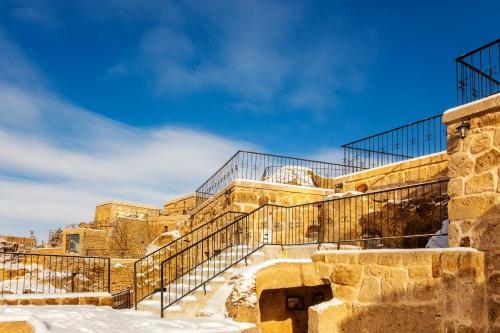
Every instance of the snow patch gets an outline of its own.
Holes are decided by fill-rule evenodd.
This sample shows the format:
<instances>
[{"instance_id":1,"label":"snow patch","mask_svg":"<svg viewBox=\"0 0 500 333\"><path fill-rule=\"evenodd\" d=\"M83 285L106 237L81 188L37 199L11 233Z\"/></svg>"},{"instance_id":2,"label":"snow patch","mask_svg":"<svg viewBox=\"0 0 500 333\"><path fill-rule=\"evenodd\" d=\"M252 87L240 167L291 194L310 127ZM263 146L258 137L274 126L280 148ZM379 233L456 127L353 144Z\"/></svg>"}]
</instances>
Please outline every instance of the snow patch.
<instances>
[{"instance_id":1,"label":"snow patch","mask_svg":"<svg viewBox=\"0 0 500 333\"><path fill-rule=\"evenodd\" d=\"M259 264L252 265L240 271L229 280L229 285L233 286L229 301L235 305L251 307L256 307L257 299L255 283L256 274L258 271L271 266L282 263L309 263L313 261L310 259L275 259L273 260L268 260Z\"/></svg>"},{"instance_id":2,"label":"snow patch","mask_svg":"<svg viewBox=\"0 0 500 333\"><path fill-rule=\"evenodd\" d=\"M429 240L426 245L426 248L447 248L448 246L448 229L449 221L445 219L442 223L442 228L435 232L436 236L432 236Z\"/></svg>"},{"instance_id":3,"label":"snow patch","mask_svg":"<svg viewBox=\"0 0 500 333\"><path fill-rule=\"evenodd\" d=\"M250 323L241 323L226 319L219 319L202 317L162 319L155 315L145 311L125 310L114 310L110 307L82 306L58 306L54 305L42 307L30 306L0 306L0 321L28 321L35 329L35 333L56 333L79 332L106 333L161 333L165 332L174 333L238 333L255 325Z\"/></svg>"},{"instance_id":4,"label":"snow patch","mask_svg":"<svg viewBox=\"0 0 500 333\"><path fill-rule=\"evenodd\" d=\"M312 175L315 175L312 169L300 166L288 166L279 167L276 169L270 171L271 175L269 176L265 175L262 177L262 181L277 183L285 184L289 184L310 187L315 187L313 180Z\"/></svg>"}]
</instances>

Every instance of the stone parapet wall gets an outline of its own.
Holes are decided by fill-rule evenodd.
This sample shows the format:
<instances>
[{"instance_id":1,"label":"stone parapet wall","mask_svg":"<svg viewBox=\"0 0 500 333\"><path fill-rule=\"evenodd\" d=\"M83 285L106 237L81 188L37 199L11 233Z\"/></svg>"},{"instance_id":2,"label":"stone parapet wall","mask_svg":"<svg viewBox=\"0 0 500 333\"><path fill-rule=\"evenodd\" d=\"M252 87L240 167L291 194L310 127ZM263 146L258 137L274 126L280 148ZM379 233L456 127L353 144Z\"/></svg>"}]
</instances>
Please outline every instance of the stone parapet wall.
<instances>
[{"instance_id":1,"label":"stone parapet wall","mask_svg":"<svg viewBox=\"0 0 500 333\"><path fill-rule=\"evenodd\" d=\"M24 248L29 250L30 249L36 246L36 238L26 237L22 237L6 235L0 235L0 241L2 241L2 240L7 242L16 243L24 246Z\"/></svg>"},{"instance_id":2,"label":"stone parapet wall","mask_svg":"<svg viewBox=\"0 0 500 333\"><path fill-rule=\"evenodd\" d=\"M484 254L473 249L461 248L443 249L393 250L332 250L315 252L312 257L312 262L283 262L268 266L255 273L255 296L245 294L245 299L255 298L255 303L242 302L241 306L231 307L230 313L238 314L237 319L243 321L253 321L260 325L259 299L264 290L309 286L330 285L334 296L334 301L319 304L309 308L309 333L364 332L485 332L487 325L487 304L485 299ZM273 332L272 325L266 323L267 332Z\"/></svg>"},{"instance_id":3,"label":"stone parapet wall","mask_svg":"<svg viewBox=\"0 0 500 333\"><path fill-rule=\"evenodd\" d=\"M96 206L94 221L108 221L112 220L116 218L125 217L136 217L143 220L147 220L159 215L160 208L154 206L115 201L110 201L102 203Z\"/></svg>"},{"instance_id":4,"label":"stone parapet wall","mask_svg":"<svg viewBox=\"0 0 500 333\"><path fill-rule=\"evenodd\" d=\"M328 194L334 193L333 190L309 187L271 183L257 181L235 180L230 183L226 188L217 195L211 198L198 207L192 214L192 226L195 227L211 220L227 211L242 212L247 213L267 203L272 204L288 206L324 200Z\"/></svg>"},{"instance_id":5,"label":"stone parapet wall","mask_svg":"<svg viewBox=\"0 0 500 333\"><path fill-rule=\"evenodd\" d=\"M41 247L39 248L35 248L31 249L30 253L37 254L48 254L59 255L66 254L63 252L65 252L63 247Z\"/></svg>"},{"instance_id":6,"label":"stone parapet wall","mask_svg":"<svg viewBox=\"0 0 500 333\"><path fill-rule=\"evenodd\" d=\"M450 198L448 209L450 222L449 231L449 242L451 246L469 246L485 252L486 268L486 278L488 291L490 332L500 332L500 177L500 93L487 98L449 110L443 115L443 120L447 125L447 137L449 160L449 194ZM471 125L464 138L459 138L458 127L466 121Z\"/></svg>"},{"instance_id":7,"label":"stone parapet wall","mask_svg":"<svg viewBox=\"0 0 500 333\"><path fill-rule=\"evenodd\" d=\"M0 305L34 305L38 306L49 305L84 305L107 306L112 306L112 298L110 293L88 293L88 295L81 293L73 294L69 293L67 294L62 294L58 295L52 294L48 295L42 294L26 294L21 296L19 295L8 295L0 296Z\"/></svg>"},{"instance_id":8,"label":"stone parapet wall","mask_svg":"<svg viewBox=\"0 0 500 333\"><path fill-rule=\"evenodd\" d=\"M173 215L186 215L196 207L196 195L193 193L165 202L163 209L163 213L168 216Z\"/></svg>"},{"instance_id":9,"label":"stone parapet wall","mask_svg":"<svg viewBox=\"0 0 500 333\"><path fill-rule=\"evenodd\" d=\"M343 191L355 190L364 192L425 182L444 179L447 179L447 169L448 161L446 152L443 152L407 160L382 166L340 177L334 179L333 184L343 184Z\"/></svg>"},{"instance_id":10,"label":"stone parapet wall","mask_svg":"<svg viewBox=\"0 0 500 333\"><path fill-rule=\"evenodd\" d=\"M112 292L116 292L126 290L134 290L134 265L135 259L111 259L111 275L110 286Z\"/></svg>"},{"instance_id":11,"label":"stone parapet wall","mask_svg":"<svg viewBox=\"0 0 500 333\"><path fill-rule=\"evenodd\" d=\"M330 251L318 252L312 256L316 269L325 278L331 280L334 297L342 302L334 303L332 309L326 311L330 306L323 304L310 308L310 333L358 332L364 330L371 332L484 332L487 327L484 269L484 254L476 250L464 248L448 248L450 249L390 250L371 250L355 252L349 251Z\"/></svg>"}]
</instances>

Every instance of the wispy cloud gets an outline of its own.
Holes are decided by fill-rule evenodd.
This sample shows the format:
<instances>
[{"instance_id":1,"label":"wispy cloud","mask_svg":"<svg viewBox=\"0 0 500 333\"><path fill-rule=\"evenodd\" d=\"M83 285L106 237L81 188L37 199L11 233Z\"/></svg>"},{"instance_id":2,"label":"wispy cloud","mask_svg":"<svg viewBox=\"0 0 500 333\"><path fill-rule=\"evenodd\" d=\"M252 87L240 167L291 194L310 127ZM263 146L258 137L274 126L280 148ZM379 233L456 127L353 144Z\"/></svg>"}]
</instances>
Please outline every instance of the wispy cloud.
<instances>
[{"instance_id":1,"label":"wispy cloud","mask_svg":"<svg viewBox=\"0 0 500 333\"><path fill-rule=\"evenodd\" d=\"M158 94L169 97L190 97L202 93L218 92L228 94L233 102L233 109L255 111L298 110L302 111L323 112L333 109L344 92L363 89L368 56L374 53L374 40L368 29L351 33L350 24L334 14L323 21L309 11L311 7L299 1L266 1L262 0L236 1L162 1L146 2L138 0L103 0L97 5L91 2L83 2L70 5L63 3L52 5L43 0L37 0L32 3L23 1L13 6L11 13L31 22L41 24L33 12L43 17L75 17L82 21L91 20L91 24L117 21L131 23L141 21L147 23L139 43L136 59L120 59L103 71L106 77L132 73L144 77L145 73L153 82ZM64 11L72 15L54 15L54 10L58 13Z\"/></svg>"},{"instance_id":2,"label":"wispy cloud","mask_svg":"<svg viewBox=\"0 0 500 333\"><path fill-rule=\"evenodd\" d=\"M163 26L151 30L144 35L142 43L142 59L156 79L158 90L166 94L190 94L202 91L218 90L232 94L237 108L247 105L259 104L261 111L264 107L269 110L279 105L281 109L296 110L323 111L335 105L336 99L342 91L361 89L363 85L363 61L371 45L352 38L348 34L342 35L327 27L307 31L307 9L295 2L282 3L270 1L228 1L215 5L197 2L195 6L190 6L188 12L202 22L204 34L200 37L182 25L163 22Z\"/></svg>"},{"instance_id":3,"label":"wispy cloud","mask_svg":"<svg viewBox=\"0 0 500 333\"><path fill-rule=\"evenodd\" d=\"M44 238L46 230L62 225L92 218L94 206L101 201L112 199L150 203L160 206L163 201L175 195L193 191L204 179L238 148L252 148L250 144L227 139L210 134L179 127L135 128L107 119L74 105L44 88L43 83L35 79L29 84L16 79L18 73L32 73L33 78L39 77L23 54L4 38L0 42L0 54L15 54L17 61L0 70L0 165L0 233L13 233L26 234L31 228Z\"/></svg>"}]
</instances>

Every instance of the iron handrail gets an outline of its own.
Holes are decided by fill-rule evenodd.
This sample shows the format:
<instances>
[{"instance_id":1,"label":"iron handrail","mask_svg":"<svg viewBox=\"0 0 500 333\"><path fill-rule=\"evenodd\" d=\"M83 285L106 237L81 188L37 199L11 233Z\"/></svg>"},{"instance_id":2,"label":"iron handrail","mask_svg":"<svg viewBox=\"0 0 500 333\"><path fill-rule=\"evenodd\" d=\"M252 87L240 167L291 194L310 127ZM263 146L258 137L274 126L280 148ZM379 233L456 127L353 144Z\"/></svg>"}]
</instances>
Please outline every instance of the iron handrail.
<instances>
[{"instance_id":1,"label":"iron handrail","mask_svg":"<svg viewBox=\"0 0 500 333\"><path fill-rule=\"evenodd\" d=\"M262 180L264 170L271 165L276 166L277 163L284 167L288 166L308 168L312 170L319 167L324 170L329 170L332 175L327 175L328 178L340 176L350 173L366 169L359 166L347 165L338 163L326 162L310 159L290 157L290 156L261 153L243 150L239 150L196 190L197 206L212 196L218 193L233 180L237 179L254 180ZM290 179L283 179L281 177L279 181L272 181L280 183L291 181ZM327 187L332 184L327 182L323 182L321 186Z\"/></svg>"},{"instance_id":2,"label":"iron handrail","mask_svg":"<svg viewBox=\"0 0 500 333\"><path fill-rule=\"evenodd\" d=\"M31 293L55 293L78 292L92 292L111 291L111 261L110 257L69 255L8 252L1 252L0 257L0 281L3 281L0 291L2 295L6 290L12 293L12 288L15 288L15 294L19 293L21 287L22 294ZM22 264L22 268L18 267Z\"/></svg>"},{"instance_id":3,"label":"iron handrail","mask_svg":"<svg viewBox=\"0 0 500 333\"><path fill-rule=\"evenodd\" d=\"M346 165L367 167L368 168L376 167L396 162L440 152L446 150L446 127L441 121L441 115L433 116L388 130L377 133L342 145L344 153L344 162Z\"/></svg>"},{"instance_id":4,"label":"iron handrail","mask_svg":"<svg viewBox=\"0 0 500 333\"><path fill-rule=\"evenodd\" d=\"M139 296L137 278L138 280L138 268L142 267L142 263L146 260L148 264L150 257L153 262L153 266L155 261L154 259L155 255L157 255L162 251L177 244L183 244L184 241L197 233L202 232L204 228L215 223L219 220L221 220L228 216L233 215L238 216L245 215L245 213L232 211L228 211L204 223L192 230L178 238L173 240L162 246L152 252L147 254L134 262L134 305L137 310L138 301L139 302L157 291L157 288L152 288L148 293L141 292L141 296ZM154 273L153 278L154 280Z\"/></svg>"},{"instance_id":5,"label":"iron handrail","mask_svg":"<svg viewBox=\"0 0 500 333\"><path fill-rule=\"evenodd\" d=\"M316 209L319 215L319 210L325 211L325 207L335 209L335 203L340 202L337 206L339 214L342 209L341 203L343 200L344 214L347 200L352 205L353 200L355 209L359 209L356 204L356 199L365 197L368 201L372 199L375 206L380 197L385 198L388 202L391 197L388 193L393 191L392 198L394 201L399 193L400 197L400 206L407 199L402 199L405 194L409 198L419 199L419 195L425 197L425 190L438 190L439 197L446 196L443 191L443 184L447 184L447 179L439 180L402 186L396 188L384 189L366 193L351 195L344 197L327 199L311 203L287 206L272 204L266 204L255 209L246 215L238 218L218 230L167 258L161 262L160 275L161 312L163 317L163 310L174 304L184 297L231 267L236 263L246 259L250 255L265 245L283 245L334 243L372 242L379 240L386 241L400 239L412 239L436 236L436 233L424 232L414 233L410 235L386 235L382 237L371 235L360 237L351 237L348 239L328 239L332 235L314 237L312 243L309 236L297 240L292 233L292 243L289 243L289 236L284 241L283 234L276 234L277 241L272 240L270 241L263 239L255 242L255 232L256 230L259 240L261 235L260 224L265 222L259 220L255 222L255 218L250 222L250 217L263 217L269 224L270 208L274 207L278 213L283 214L283 210L289 210L293 213L296 208L303 208L302 212L309 217L310 209ZM210 261L219 255L223 256L225 251L234 247L238 250L238 246L246 246L246 251L242 248L241 256L232 261L228 267L225 263L217 272L214 261L214 269L210 278ZM231 235L243 230L250 231L249 223L253 223L251 240L249 234L245 237L247 243L237 244ZM194 286L192 286L190 274L208 263L209 267L206 280L202 269L200 282L194 275ZM447 213L440 199L438 207L439 215L436 219L442 222ZM171 302L172 294L169 289L175 282L181 280L181 292L179 296L177 287ZM168 293L169 303L165 308L164 303L164 294L167 285L169 288ZM184 290L183 280L187 275L189 286ZM169 270L169 278L165 280L165 268L168 263ZM207 258L203 257L203 251L204 243L208 253ZM308 220L308 227L315 227L314 220ZM200 247L203 260L197 260ZM214 242L219 241L220 249L218 246L216 253ZM171 269L173 266L176 271L172 279ZM370 214L369 209L369 202L367 205L367 214ZM221 240L225 240L226 244L222 246ZM368 220L368 228L369 230L370 220ZM232 240L228 241L228 234ZM444 236L444 233L440 233L439 236ZM186 261L188 266L184 269ZM351 215L352 206L349 211ZM259 227L255 229L256 223ZM393 218L396 213L393 211ZM233 228L238 225L240 228ZM210 254L211 248L214 251ZM377 216L374 217L376 223ZM193 251L195 255L193 260ZM363 203L363 199L359 202ZM335 211L333 215L335 219Z\"/></svg>"},{"instance_id":6,"label":"iron handrail","mask_svg":"<svg viewBox=\"0 0 500 333\"><path fill-rule=\"evenodd\" d=\"M463 60L465 58L478 52L488 48L494 45L495 44L500 43L500 38L498 38L498 39L488 43L475 49L464 54L460 56L455 59L457 61Z\"/></svg>"},{"instance_id":7,"label":"iron handrail","mask_svg":"<svg viewBox=\"0 0 500 333\"><path fill-rule=\"evenodd\" d=\"M396 188L383 189L359 194L355 194L343 197L334 198L322 200L304 204L288 205L282 205L267 203L251 211L243 216L238 217L232 222L217 230L206 236L202 239L194 243L164 260L165 261L175 257L192 248L197 246L204 241L215 234L234 225L246 217L266 207L286 208L287 209L299 207L314 204L324 204L330 202L341 201L347 198L352 199L369 195L375 195L390 192L397 190L404 190L424 186L430 186L441 183L448 182L448 178L439 180L417 183L419 184L412 184L400 186Z\"/></svg>"},{"instance_id":8,"label":"iron handrail","mask_svg":"<svg viewBox=\"0 0 500 333\"><path fill-rule=\"evenodd\" d=\"M441 118L442 116L441 114L437 114L439 115L432 116L416 121L391 129L380 132L351 142L341 145L342 148L353 144L379 136L399 130L405 128L413 126L427 121L436 119L437 118Z\"/></svg>"},{"instance_id":9,"label":"iron handrail","mask_svg":"<svg viewBox=\"0 0 500 333\"><path fill-rule=\"evenodd\" d=\"M456 67L456 77L457 105L459 105L500 93L500 38L495 40L460 56L455 59Z\"/></svg>"}]
</instances>

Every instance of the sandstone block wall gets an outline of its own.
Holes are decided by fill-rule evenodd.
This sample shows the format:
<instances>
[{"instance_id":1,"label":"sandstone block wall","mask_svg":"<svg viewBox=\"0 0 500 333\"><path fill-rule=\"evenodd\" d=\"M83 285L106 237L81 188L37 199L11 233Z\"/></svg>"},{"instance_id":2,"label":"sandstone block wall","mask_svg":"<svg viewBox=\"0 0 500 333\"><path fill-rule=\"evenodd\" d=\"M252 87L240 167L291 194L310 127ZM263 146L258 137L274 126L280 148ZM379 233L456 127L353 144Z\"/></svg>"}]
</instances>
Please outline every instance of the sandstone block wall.
<instances>
[{"instance_id":1,"label":"sandstone block wall","mask_svg":"<svg viewBox=\"0 0 500 333\"><path fill-rule=\"evenodd\" d=\"M500 331L500 175L500 95L497 94L487 98L449 110L443 115L443 120L448 126L447 135L449 162L449 190L450 200L448 208L450 220L449 233L449 242L451 246L470 246L485 252L486 264L486 275L489 299L489 309L490 331L495 332ZM470 128L463 139L459 137L457 129L464 121L470 122Z\"/></svg>"},{"instance_id":2,"label":"sandstone block wall","mask_svg":"<svg viewBox=\"0 0 500 333\"><path fill-rule=\"evenodd\" d=\"M164 205L163 209L164 213L169 216L172 215L185 215L192 211L196 206L196 197L194 193L188 195L182 196L173 200L167 201Z\"/></svg>"},{"instance_id":3,"label":"sandstone block wall","mask_svg":"<svg viewBox=\"0 0 500 333\"><path fill-rule=\"evenodd\" d=\"M70 294L62 294L57 296L47 297L39 297L35 294L20 298L16 298L16 295L9 295L9 297L0 297L0 305L34 305L38 306L49 305L84 305L107 306L112 306L112 298L110 294L104 293L92 293L87 296L82 296L82 294Z\"/></svg>"},{"instance_id":4,"label":"sandstone block wall","mask_svg":"<svg viewBox=\"0 0 500 333\"><path fill-rule=\"evenodd\" d=\"M227 211L242 212L247 213L267 203L287 206L323 200L329 194L334 193L333 190L298 186L240 180L232 181L222 192L206 201L194 210L192 214L192 226L194 227L207 222Z\"/></svg>"},{"instance_id":5,"label":"sandstone block wall","mask_svg":"<svg viewBox=\"0 0 500 333\"><path fill-rule=\"evenodd\" d=\"M430 181L445 179L447 178L447 170L448 160L446 152L442 152L395 163L359 172L329 180L328 183L339 184L343 184L343 191L352 190L362 191L362 192L401 186Z\"/></svg>"},{"instance_id":6,"label":"sandstone block wall","mask_svg":"<svg viewBox=\"0 0 500 333\"><path fill-rule=\"evenodd\" d=\"M126 290L134 291L134 275L133 277L134 269L134 265L135 259L111 259L111 280L110 282L111 292L116 292Z\"/></svg>"},{"instance_id":7,"label":"sandstone block wall","mask_svg":"<svg viewBox=\"0 0 500 333\"><path fill-rule=\"evenodd\" d=\"M113 201L109 201L96 206L94 221L110 221L116 218L122 217L135 217L144 220L154 217L159 215L159 208L153 206L147 205Z\"/></svg>"},{"instance_id":8,"label":"sandstone block wall","mask_svg":"<svg viewBox=\"0 0 500 333\"><path fill-rule=\"evenodd\" d=\"M256 322L261 328L260 298L264 290L269 290L310 286L330 285L335 301L320 304L309 308L309 333L365 332L484 332L487 328L487 308L484 269L484 254L473 249L457 248L449 249L328 251L320 251L312 255L312 262L282 262L259 270L255 275L255 296L245 294L245 300L255 297L256 301L254 305L243 302L229 308L229 312L236 315L237 320ZM276 325L272 326L272 314L267 313L266 332L287 332L279 322L286 319L282 313L276 315Z\"/></svg>"},{"instance_id":9,"label":"sandstone block wall","mask_svg":"<svg viewBox=\"0 0 500 333\"><path fill-rule=\"evenodd\" d=\"M36 246L36 240L35 238L27 237L22 237L6 235L0 235L0 241L5 240L3 241L14 243L16 243L24 246L24 248L28 250Z\"/></svg>"},{"instance_id":10,"label":"sandstone block wall","mask_svg":"<svg viewBox=\"0 0 500 333\"><path fill-rule=\"evenodd\" d=\"M314 254L312 258L321 274L331 280L335 299L343 301L309 308L309 333L359 332L365 330L371 332L483 332L487 329L487 306L485 298L486 289L484 275L484 254L475 250L459 248L428 250L368 250L357 253L342 251L327 251Z\"/></svg>"}]
</instances>

